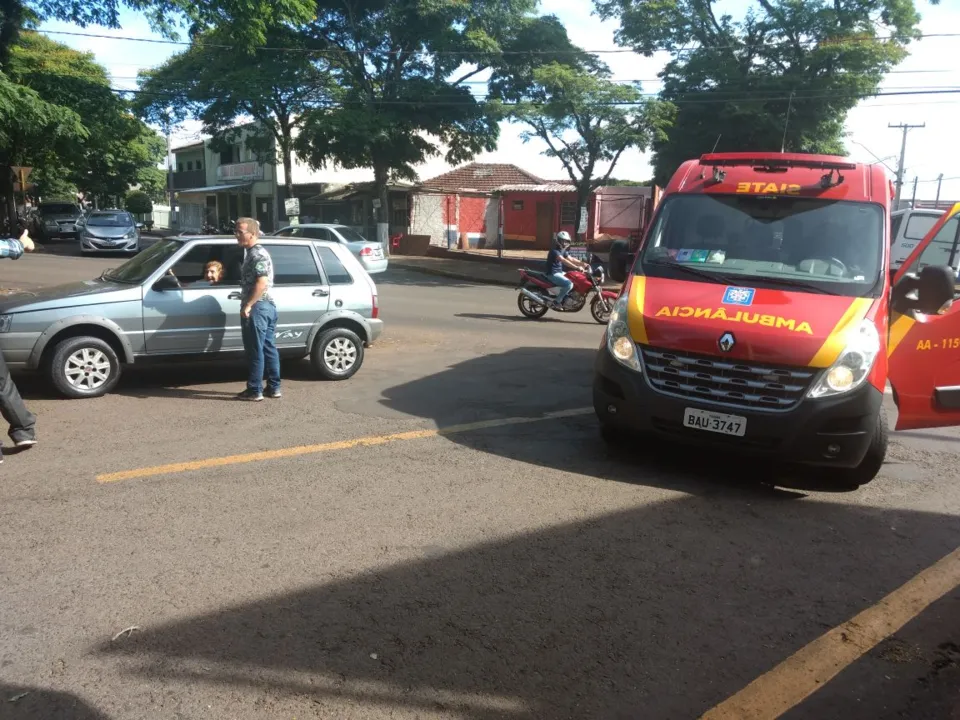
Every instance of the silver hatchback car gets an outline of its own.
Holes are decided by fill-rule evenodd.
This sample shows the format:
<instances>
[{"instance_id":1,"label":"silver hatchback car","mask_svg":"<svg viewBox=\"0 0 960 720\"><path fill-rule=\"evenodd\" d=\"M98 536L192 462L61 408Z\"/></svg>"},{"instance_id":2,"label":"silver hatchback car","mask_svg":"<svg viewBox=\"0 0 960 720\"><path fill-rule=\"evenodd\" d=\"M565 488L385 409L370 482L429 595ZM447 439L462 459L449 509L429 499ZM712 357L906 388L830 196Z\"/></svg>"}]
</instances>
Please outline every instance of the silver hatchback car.
<instances>
[{"instance_id":1,"label":"silver hatchback car","mask_svg":"<svg viewBox=\"0 0 960 720\"><path fill-rule=\"evenodd\" d=\"M344 225L334 224L311 223L293 226L287 226L274 233L274 236L287 237L299 237L336 242L345 245L360 262L369 274L378 274L386 271L388 267L388 260L384 255L383 248L379 243L369 240L352 228Z\"/></svg>"},{"instance_id":2,"label":"silver hatchback car","mask_svg":"<svg viewBox=\"0 0 960 720\"><path fill-rule=\"evenodd\" d=\"M61 394L72 399L102 396L116 387L124 364L191 359L242 357L239 274L243 251L231 237L166 237L119 267L103 273L100 278L6 296L0 302L0 349L11 369L42 370ZM354 375L362 365L365 350L382 332L376 285L354 256L339 243L268 237L260 239L272 256L275 278L272 293L278 308L276 342L282 357L309 357L316 371L324 378L341 381ZM224 265L224 279L215 285L204 280L204 267L213 260Z\"/></svg>"}]
</instances>

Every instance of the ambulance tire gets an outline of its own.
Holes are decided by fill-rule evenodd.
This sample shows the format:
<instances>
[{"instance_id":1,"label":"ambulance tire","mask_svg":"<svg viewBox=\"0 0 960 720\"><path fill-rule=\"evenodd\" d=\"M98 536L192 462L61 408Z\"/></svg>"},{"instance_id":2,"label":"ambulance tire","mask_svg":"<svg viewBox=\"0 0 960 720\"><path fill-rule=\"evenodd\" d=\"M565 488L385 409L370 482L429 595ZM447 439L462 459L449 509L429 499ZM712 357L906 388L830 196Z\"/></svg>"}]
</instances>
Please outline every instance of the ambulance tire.
<instances>
[{"instance_id":1,"label":"ambulance tire","mask_svg":"<svg viewBox=\"0 0 960 720\"><path fill-rule=\"evenodd\" d=\"M834 469L831 474L832 484L839 489L852 491L871 482L882 469L887 451L889 440L889 431L886 410L881 408L877 421L873 438L865 456L859 465L853 468Z\"/></svg>"}]
</instances>

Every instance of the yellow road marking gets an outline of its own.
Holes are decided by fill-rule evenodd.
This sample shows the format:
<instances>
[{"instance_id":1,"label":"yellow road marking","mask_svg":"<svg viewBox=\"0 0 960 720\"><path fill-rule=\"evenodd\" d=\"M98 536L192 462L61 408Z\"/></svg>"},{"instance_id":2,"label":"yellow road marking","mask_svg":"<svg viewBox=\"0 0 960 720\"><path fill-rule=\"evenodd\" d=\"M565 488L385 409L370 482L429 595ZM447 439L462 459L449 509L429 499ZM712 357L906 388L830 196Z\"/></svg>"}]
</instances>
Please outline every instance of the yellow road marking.
<instances>
[{"instance_id":1,"label":"yellow road marking","mask_svg":"<svg viewBox=\"0 0 960 720\"><path fill-rule=\"evenodd\" d=\"M960 585L960 547L872 606L845 623L829 631L800 650L770 671L755 680L739 692L703 715L701 720L764 720L777 718L803 701L842 671L921 613L930 605Z\"/></svg>"},{"instance_id":2,"label":"yellow road marking","mask_svg":"<svg viewBox=\"0 0 960 720\"><path fill-rule=\"evenodd\" d=\"M519 425L585 415L593 412L593 408L581 408L550 413L537 417L515 417L476 422L435 429L424 429L377 436L370 436L341 441L293 447L155 466L98 475L95 480L99 483L108 483L154 476L187 472L217 467L285 458L387 444L394 442L457 434L490 428Z\"/></svg>"}]
</instances>

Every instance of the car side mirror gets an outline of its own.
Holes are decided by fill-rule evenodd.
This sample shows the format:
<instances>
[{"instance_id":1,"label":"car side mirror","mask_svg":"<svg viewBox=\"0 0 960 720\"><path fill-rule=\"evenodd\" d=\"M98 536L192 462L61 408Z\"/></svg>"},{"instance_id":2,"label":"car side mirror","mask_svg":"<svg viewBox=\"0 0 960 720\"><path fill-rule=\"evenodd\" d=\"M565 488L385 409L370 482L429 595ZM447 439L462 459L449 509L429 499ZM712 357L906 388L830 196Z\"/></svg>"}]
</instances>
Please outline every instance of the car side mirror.
<instances>
[{"instance_id":1,"label":"car side mirror","mask_svg":"<svg viewBox=\"0 0 960 720\"><path fill-rule=\"evenodd\" d=\"M161 292L181 289L179 282L175 276L170 274L165 274L156 281L152 287L153 291Z\"/></svg>"},{"instance_id":2,"label":"car side mirror","mask_svg":"<svg viewBox=\"0 0 960 720\"><path fill-rule=\"evenodd\" d=\"M629 245L626 241L618 240L612 243L610 248L609 259L610 277L613 281L621 284L625 282L629 273L630 258Z\"/></svg>"},{"instance_id":3,"label":"car side mirror","mask_svg":"<svg viewBox=\"0 0 960 720\"><path fill-rule=\"evenodd\" d=\"M892 302L893 308L899 312L915 312L927 315L937 315L945 311L953 303L957 280L955 272L951 267L930 265L922 268L919 274L906 274L893 289Z\"/></svg>"}]
</instances>

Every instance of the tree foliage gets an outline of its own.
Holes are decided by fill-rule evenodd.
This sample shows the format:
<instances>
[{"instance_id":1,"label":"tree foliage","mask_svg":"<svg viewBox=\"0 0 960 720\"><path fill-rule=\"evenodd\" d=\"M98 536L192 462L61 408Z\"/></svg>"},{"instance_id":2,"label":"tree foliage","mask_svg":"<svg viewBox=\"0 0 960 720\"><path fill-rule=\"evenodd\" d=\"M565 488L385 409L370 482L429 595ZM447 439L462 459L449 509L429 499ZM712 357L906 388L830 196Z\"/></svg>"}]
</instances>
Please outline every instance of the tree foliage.
<instances>
[{"instance_id":1,"label":"tree foliage","mask_svg":"<svg viewBox=\"0 0 960 720\"><path fill-rule=\"evenodd\" d=\"M282 48L286 51L261 50L245 54L240 50L228 51L232 39L219 31L210 31L198 36L190 49L174 56L158 68L140 74L141 93L135 101L136 110L148 121L162 126L179 123L189 118L202 120L203 131L222 141L234 142L238 139L237 119L254 119L253 134L246 137L245 144L266 161L283 164L288 194L292 196L292 165L293 143L307 109L329 102L335 92L326 60L314 53L307 52L301 35L286 27L269 29L266 39L269 48Z\"/></svg>"},{"instance_id":2,"label":"tree foliage","mask_svg":"<svg viewBox=\"0 0 960 720\"><path fill-rule=\"evenodd\" d=\"M596 61L591 61L588 68L554 62L534 69L526 82L522 100L513 107L511 116L528 127L523 136L524 140L538 138L548 146L545 155L556 158L561 162L578 193L578 207L584 207L591 193L606 183L624 152L631 147L645 151L652 141L664 141L675 110L671 104L643 98L637 86L616 83L611 80L609 70Z\"/></svg>"},{"instance_id":3,"label":"tree foliage","mask_svg":"<svg viewBox=\"0 0 960 720\"><path fill-rule=\"evenodd\" d=\"M135 190L128 193L125 199L125 209L131 213L141 215L148 214L153 211L153 202L148 194L142 190Z\"/></svg>"},{"instance_id":4,"label":"tree foliage","mask_svg":"<svg viewBox=\"0 0 960 720\"><path fill-rule=\"evenodd\" d=\"M11 50L6 72L0 76L0 194L7 197L8 216L13 199L8 167L18 165L36 168L30 179L36 184L35 194L60 193L75 188L101 197L125 195L130 185L139 184L150 192L163 185L163 173L156 167L163 155L164 141L132 115L126 103L112 91L106 71L87 53L81 53L34 32L23 32Z\"/></svg>"},{"instance_id":5,"label":"tree foliage","mask_svg":"<svg viewBox=\"0 0 960 720\"><path fill-rule=\"evenodd\" d=\"M594 0L602 18L619 17L618 42L648 56L660 50L675 53L661 74L663 81L662 98L678 105L678 116L668 138L654 141L654 166L657 182L664 182L682 161L711 150L756 150L843 153L843 128L847 112L861 99L875 93L884 75L906 57L908 43L917 37L918 14L911 0L753 0L741 19L716 13L717 0Z\"/></svg>"},{"instance_id":6,"label":"tree foliage","mask_svg":"<svg viewBox=\"0 0 960 720\"><path fill-rule=\"evenodd\" d=\"M379 222L386 223L386 186L389 179L415 179L415 165L442 154L450 164L458 164L496 147L501 116L495 104L484 102L471 91L469 80L489 71L492 83L522 64L530 64L547 42L567 35L555 18L535 17L536 0L351 0L318 0L316 19L306 27L312 46L330 60L340 93L336 104L308 111L296 147L314 168L334 163L347 168L372 168L381 203ZM509 53L516 50L533 51L523 60Z\"/></svg>"}]
</instances>

